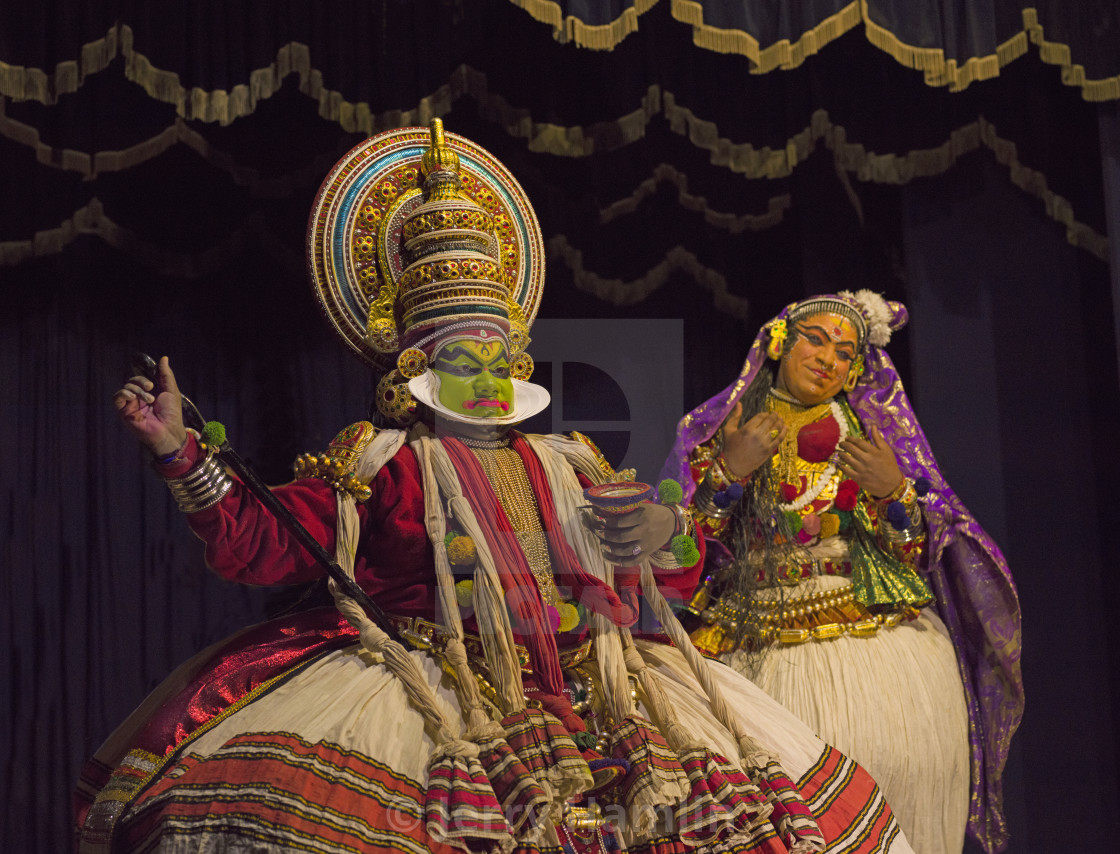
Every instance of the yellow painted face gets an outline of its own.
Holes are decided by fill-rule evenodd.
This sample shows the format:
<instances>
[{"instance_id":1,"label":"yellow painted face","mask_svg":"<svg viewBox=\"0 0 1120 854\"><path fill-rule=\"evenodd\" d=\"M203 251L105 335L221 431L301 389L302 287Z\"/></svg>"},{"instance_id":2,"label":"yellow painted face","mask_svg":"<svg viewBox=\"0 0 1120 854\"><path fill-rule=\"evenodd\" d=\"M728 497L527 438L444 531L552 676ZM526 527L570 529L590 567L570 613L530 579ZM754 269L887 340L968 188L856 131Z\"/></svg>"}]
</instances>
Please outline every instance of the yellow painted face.
<instances>
[{"instance_id":1,"label":"yellow painted face","mask_svg":"<svg viewBox=\"0 0 1120 854\"><path fill-rule=\"evenodd\" d=\"M804 404L814 405L835 396L841 389L858 354L858 334L851 321L839 314L820 313L802 319L796 323L791 331L795 338L793 346L782 358L778 373L778 387L788 392Z\"/></svg>"},{"instance_id":2,"label":"yellow painted face","mask_svg":"<svg viewBox=\"0 0 1120 854\"><path fill-rule=\"evenodd\" d=\"M504 342L496 338L459 338L444 345L433 354L431 368L440 379L439 401L452 412L482 419L503 417L512 413L514 402L514 389L510 374L508 352Z\"/></svg>"}]
</instances>

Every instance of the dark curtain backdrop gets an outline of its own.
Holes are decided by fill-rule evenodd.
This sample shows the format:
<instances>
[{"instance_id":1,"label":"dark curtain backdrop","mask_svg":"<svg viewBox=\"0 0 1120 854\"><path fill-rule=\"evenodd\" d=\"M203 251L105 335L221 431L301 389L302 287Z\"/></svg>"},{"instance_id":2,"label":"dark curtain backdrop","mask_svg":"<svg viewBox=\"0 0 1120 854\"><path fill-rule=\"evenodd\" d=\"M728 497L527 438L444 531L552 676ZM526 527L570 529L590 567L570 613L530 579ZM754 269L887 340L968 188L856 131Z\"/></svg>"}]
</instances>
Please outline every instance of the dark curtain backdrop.
<instances>
[{"instance_id":1,"label":"dark curtain backdrop","mask_svg":"<svg viewBox=\"0 0 1120 854\"><path fill-rule=\"evenodd\" d=\"M1027 709L1005 777L1013 853L1109 848L1119 814L1117 743L1120 643L1111 627L1111 526L1119 515L1116 226L1120 213L1120 14L1112 3L770 2L424 0L379 2L45 2L0 5L0 403L4 585L5 768L1 782L3 850L55 852L69 848L69 797L83 761L162 677L199 648L288 603L285 591L247 589L215 579L163 486L116 424L109 400L136 349L170 355L183 387L271 483L289 479L291 461L365 414L374 381L318 316L304 268L303 235L314 192L333 162L369 133L434 117L495 153L521 181L542 222L549 270L541 318L680 318L685 333L684 411L720 389L735 375L758 325L802 294L867 286L909 303L913 321L891 344L949 480L1006 551L1022 595Z\"/></svg>"}]
</instances>

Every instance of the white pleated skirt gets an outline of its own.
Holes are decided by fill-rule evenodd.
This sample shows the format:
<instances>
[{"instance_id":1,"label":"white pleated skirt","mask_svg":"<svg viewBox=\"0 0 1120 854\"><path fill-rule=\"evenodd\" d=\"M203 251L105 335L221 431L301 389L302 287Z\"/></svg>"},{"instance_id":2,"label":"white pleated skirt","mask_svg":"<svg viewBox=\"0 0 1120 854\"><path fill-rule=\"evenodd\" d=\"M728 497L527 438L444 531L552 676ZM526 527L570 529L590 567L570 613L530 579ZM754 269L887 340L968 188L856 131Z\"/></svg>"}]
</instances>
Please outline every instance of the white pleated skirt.
<instances>
[{"instance_id":1,"label":"white pleated skirt","mask_svg":"<svg viewBox=\"0 0 1120 854\"><path fill-rule=\"evenodd\" d=\"M418 803L434 743L425 730L423 718L410 704L399 679L357 646L328 653L246 705L233 711L184 745L176 764L165 769L155 791L126 813L123 824L140 823L130 836L139 850L176 854L191 852L284 852L315 849L311 835L298 838L290 831L291 843L249 843L234 814L213 818L214 828L206 828L206 818L192 817L191 833L167 832L196 798L203 812L232 799L277 808L316 827L333 826L366 840L370 850L431 851L418 820ZM758 745L774 754L789 777L805 786L806 803L820 823L831 848L909 854L912 850L871 779L771 696L723 664L706 661L729 706ZM636 641L646 665L661 674L663 689L678 719L716 753L734 758L739 750L729 732L715 720L704 694L680 652L669 645ZM309 790L262 783L232 787L226 776L205 778L206 766L220 762L234 773L246 764L275 768L277 774L313 779L329 778L334 790L355 791L381 811L376 819L364 818L368 826L352 827L359 819ZM424 652L411 653L426 676L448 721L461 718L456 697L437 662ZM174 819L158 818L166 798L174 802Z\"/></svg>"},{"instance_id":2,"label":"white pleated skirt","mask_svg":"<svg viewBox=\"0 0 1120 854\"><path fill-rule=\"evenodd\" d=\"M916 619L862 638L845 635L832 640L775 646L754 654L735 652L726 657L726 662L804 721L820 737L861 764L877 780L914 850L920 854L961 854L969 808L970 775L967 707L953 645L941 620L927 608ZM847 581L821 578L838 586Z\"/></svg>"}]
</instances>

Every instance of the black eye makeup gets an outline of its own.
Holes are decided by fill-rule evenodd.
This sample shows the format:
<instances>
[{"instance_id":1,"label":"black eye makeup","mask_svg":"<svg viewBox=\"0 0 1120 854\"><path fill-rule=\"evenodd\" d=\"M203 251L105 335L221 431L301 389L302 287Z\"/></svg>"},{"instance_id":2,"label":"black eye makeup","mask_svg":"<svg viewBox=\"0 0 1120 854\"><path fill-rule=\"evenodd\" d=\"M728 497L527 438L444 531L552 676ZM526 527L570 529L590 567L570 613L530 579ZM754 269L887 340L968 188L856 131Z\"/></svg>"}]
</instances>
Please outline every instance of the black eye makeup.
<instances>
[{"instance_id":1,"label":"black eye makeup","mask_svg":"<svg viewBox=\"0 0 1120 854\"><path fill-rule=\"evenodd\" d=\"M437 359L431 364L432 369L458 377L471 377L476 376L487 370L497 379L507 379L510 375L510 369L508 363L504 359L486 368L476 363L453 363L443 359Z\"/></svg>"}]
</instances>

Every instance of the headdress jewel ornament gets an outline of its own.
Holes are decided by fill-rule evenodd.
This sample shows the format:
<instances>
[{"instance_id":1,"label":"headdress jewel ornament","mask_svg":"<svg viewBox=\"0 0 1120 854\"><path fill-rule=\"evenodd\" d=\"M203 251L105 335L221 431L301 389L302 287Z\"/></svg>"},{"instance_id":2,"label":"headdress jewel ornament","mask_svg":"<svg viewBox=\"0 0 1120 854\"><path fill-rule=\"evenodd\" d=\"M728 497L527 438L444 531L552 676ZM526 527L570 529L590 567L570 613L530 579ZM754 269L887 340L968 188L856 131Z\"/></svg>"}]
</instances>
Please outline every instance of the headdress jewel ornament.
<instances>
[{"instance_id":1,"label":"headdress jewel ornament","mask_svg":"<svg viewBox=\"0 0 1120 854\"><path fill-rule=\"evenodd\" d=\"M859 349L865 352L868 345L883 348L889 343L892 331L903 327L909 318L906 310L900 303L887 301L879 294L867 288L855 292L841 291L834 295L815 296L789 305L783 313L768 323L765 328L769 330L767 353L772 360L780 358L783 345L788 335L788 330L801 320L816 314L827 313L839 314L852 322L856 330Z\"/></svg>"},{"instance_id":2,"label":"headdress jewel ornament","mask_svg":"<svg viewBox=\"0 0 1120 854\"><path fill-rule=\"evenodd\" d=\"M481 330L505 339L518 379L528 379L533 362L524 352L539 304L544 277L543 242L537 219L522 188L500 162L474 143L444 131L441 120L433 119L429 128L403 128L376 135L355 147L336 164L321 186L309 220L307 249L313 288L328 321L354 352L383 374L376 397L380 411L402 425L414 417L415 405L406 383L425 374L429 358L447 333L468 334Z\"/></svg>"}]
</instances>

